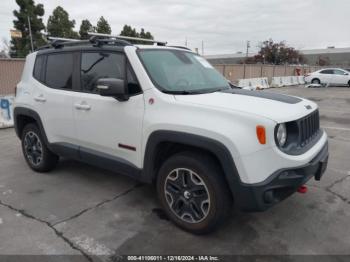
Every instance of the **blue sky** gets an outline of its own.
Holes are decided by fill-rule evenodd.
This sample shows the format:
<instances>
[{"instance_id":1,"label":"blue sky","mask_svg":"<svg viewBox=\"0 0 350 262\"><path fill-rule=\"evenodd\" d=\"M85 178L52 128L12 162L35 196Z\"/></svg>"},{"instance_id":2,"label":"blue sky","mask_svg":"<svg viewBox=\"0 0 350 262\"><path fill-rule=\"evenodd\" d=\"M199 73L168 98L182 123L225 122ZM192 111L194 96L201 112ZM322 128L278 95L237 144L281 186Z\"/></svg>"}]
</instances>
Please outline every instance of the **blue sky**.
<instances>
[{"instance_id":1,"label":"blue sky","mask_svg":"<svg viewBox=\"0 0 350 262\"><path fill-rule=\"evenodd\" d=\"M77 31L81 21L86 18L95 24L99 16L103 15L109 22L114 33L119 33L125 23L138 29L142 27L151 32L157 39L164 40L176 45L184 45L186 37L190 48L200 47L203 39L205 54L218 54L244 51L246 41L251 40L252 51L256 50L259 42L271 38L277 41L286 40L288 44L300 49L324 48L328 46L345 47L350 47L350 34L349 30L350 20L350 0L344 0L214 0L117 0L82 1L74 0L35 0L35 2L44 4L46 12L44 18L45 23L55 7L60 5L69 12L71 19L75 19ZM9 38L9 30L13 25L13 18L12 11L17 8L15 0L0 0L0 38Z\"/></svg>"}]
</instances>

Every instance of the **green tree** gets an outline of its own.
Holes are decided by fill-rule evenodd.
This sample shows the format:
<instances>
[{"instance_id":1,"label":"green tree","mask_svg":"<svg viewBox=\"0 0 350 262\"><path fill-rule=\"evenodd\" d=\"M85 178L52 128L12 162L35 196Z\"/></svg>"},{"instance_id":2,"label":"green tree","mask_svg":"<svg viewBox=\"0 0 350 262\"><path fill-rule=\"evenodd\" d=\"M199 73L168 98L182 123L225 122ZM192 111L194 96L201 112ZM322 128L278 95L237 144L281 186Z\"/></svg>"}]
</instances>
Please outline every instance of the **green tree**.
<instances>
[{"instance_id":1,"label":"green tree","mask_svg":"<svg viewBox=\"0 0 350 262\"><path fill-rule=\"evenodd\" d=\"M124 26L120 34L122 36L137 37L139 37L138 33L137 33L135 28L132 28L132 27L128 25L124 25Z\"/></svg>"},{"instance_id":2,"label":"green tree","mask_svg":"<svg viewBox=\"0 0 350 262\"><path fill-rule=\"evenodd\" d=\"M142 27L140 33L136 31L136 29L128 25L124 25L124 26L120 34L122 36L136 37L140 38L149 39L154 39L151 33L147 31L146 33ZM130 42L138 43L142 43L144 44L146 42L138 41L132 41Z\"/></svg>"},{"instance_id":3,"label":"green tree","mask_svg":"<svg viewBox=\"0 0 350 262\"><path fill-rule=\"evenodd\" d=\"M89 32L95 32L96 28L91 24L89 20L85 19L86 20L82 20L80 27L79 34L81 39L89 39L88 31Z\"/></svg>"},{"instance_id":4,"label":"green tree","mask_svg":"<svg viewBox=\"0 0 350 262\"><path fill-rule=\"evenodd\" d=\"M11 39L11 57L24 57L30 52L31 48L31 44L29 34L29 28L28 17L29 17L31 28L33 40L33 45L35 49L45 44L45 39L44 41L42 34L42 30L46 28L43 23L42 18L44 14L44 6L41 4L37 4L37 6L33 0L16 0L17 5L19 6L19 10L14 10L13 13L16 19L13 21L15 29L21 31L22 35L22 38Z\"/></svg>"},{"instance_id":5,"label":"green tree","mask_svg":"<svg viewBox=\"0 0 350 262\"><path fill-rule=\"evenodd\" d=\"M70 21L68 12L65 10L60 6L59 6L54 9L54 10L51 16L49 17L47 27L47 31L49 36L57 37L70 38L79 38L79 37L78 33L74 31L75 21L76 20L71 20Z\"/></svg>"},{"instance_id":6,"label":"green tree","mask_svg":"<svg viewBox=\"0 0 350 262\"><path fill-rule=\"evenodd\" d=\"M148 39L152 39L152 40L154 39L151 33L147 31L146 33L144 29L145 28L141 28L141 31L139 35L140 38Z\"/></svg>"},{"instance_id":7,"label":"green tree","mask_svg":"<svg viewBox=\"0 0 350 262\"><path fill-rule=\"evenodd\" d=\"M294 64L305 63L305 58L297 50L292 47L287 46L287 45L284 41L277 43L270 39L263 42L261 45L259 53L254 58L255 62L267 63L272 64Z\"/></svg>"},{"instance_id":8,"label":"green tree","mask_svg":"<svg viewBox=\"0 0 350 262\"><path fill-rule=\"evenodd\" d=\"M110 34L111 34L111 28L107 20L102 16L101 16L97 23L97 25L96 29L97 33Z\"/></svg>"},{"instance_id":9,"label":"green tree","mask_svg":"<svg viewBox=\"0 0 350 262\"><path fill-rule=\"evenodd\" d=\"M318 58L316 62L316 65L323 66L329 66L331 64L330 59L328 56L318 56Z\"/></svg>"}]
</instances>

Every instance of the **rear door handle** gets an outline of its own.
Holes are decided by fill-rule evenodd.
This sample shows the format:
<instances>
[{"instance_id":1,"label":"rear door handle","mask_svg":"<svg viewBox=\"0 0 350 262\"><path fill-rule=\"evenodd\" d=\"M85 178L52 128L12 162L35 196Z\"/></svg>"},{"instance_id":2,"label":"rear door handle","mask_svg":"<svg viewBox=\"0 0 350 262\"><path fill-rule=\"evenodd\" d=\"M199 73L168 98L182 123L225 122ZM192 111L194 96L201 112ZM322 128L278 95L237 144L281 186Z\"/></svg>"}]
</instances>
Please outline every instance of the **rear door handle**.
<instances>
[{"instance_id":1,"label":"rear door handle","mask_svg":"<svg viewBox=\"0 0 350 262\"><path fill-rule=\"evenodd\" d=\"M41 94L42 95L35 96L34 99L35 101L40 102L46 102L46 98Z\"/></svg>"},{"instance_id":2,"label":"rear door handle","mask_svg":"<svg viewBox=\"0 0 350 262\"><path fill-rule=\"evenodd\" d=\"M91 109L91 106L87 104L82 102L83 103L77 103L74 105L77 110L85 110L87 111Z\"/></svg>"}]
</instances>

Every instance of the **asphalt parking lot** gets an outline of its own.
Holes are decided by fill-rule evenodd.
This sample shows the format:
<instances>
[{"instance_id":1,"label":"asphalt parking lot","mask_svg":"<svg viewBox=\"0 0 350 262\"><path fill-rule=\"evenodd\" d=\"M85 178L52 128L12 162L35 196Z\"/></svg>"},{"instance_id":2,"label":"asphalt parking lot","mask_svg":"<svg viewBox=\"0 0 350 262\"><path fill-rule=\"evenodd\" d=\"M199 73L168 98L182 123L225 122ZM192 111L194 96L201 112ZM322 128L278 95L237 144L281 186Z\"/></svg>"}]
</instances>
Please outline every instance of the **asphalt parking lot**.
<instances>
[{"instance_id":1,"label":"asphalt parking lot","mask_svg":"<svg viewBox=\"0 0 350 262\"><path fill-rule=\"evenodd\" d=\"M93 255L105 255L106 258L121 254L161 254L266 255L301 255L350 255L350 88L330 88L308 89L300 87L290 87L271 90L277 92L305 97L318 103L320 107L321 125L329 134L330 152L329 167L321 182L310 181L308 194L296 194L273 208L263 213L243 213L232 209L232 217L226 225L213 234L204 236L195 236L182 231L177 228L163 216L159 209L153 187L141 184L129 178L70 160L62 160L53 172L45 174L34 173L27 166L21 152L20 143L12 129L0 130L0 254L83 254L86 261Z\"/></svg>"}]
</instances>

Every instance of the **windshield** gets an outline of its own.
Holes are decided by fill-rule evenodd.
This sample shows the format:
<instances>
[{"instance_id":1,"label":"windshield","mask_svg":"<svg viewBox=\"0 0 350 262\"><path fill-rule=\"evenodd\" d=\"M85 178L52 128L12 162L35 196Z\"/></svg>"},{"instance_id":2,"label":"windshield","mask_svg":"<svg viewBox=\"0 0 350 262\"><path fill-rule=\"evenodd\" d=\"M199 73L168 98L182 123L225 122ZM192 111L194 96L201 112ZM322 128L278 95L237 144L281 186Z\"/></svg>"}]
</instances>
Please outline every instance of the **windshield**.
<instances>
[{"instance_id":1,"label":"windshield","mask_svg":"<svg viewBox=\"0 0 350 262\"><path fill-rule=\"evenodd\" d=\"M230 88L228 81L203 58L200 56L190 52L177 50L140 50L139 55L149 75L157 88L166 93L176 93L183 94L212 92Z\"/></svg>"}]
</instances>

